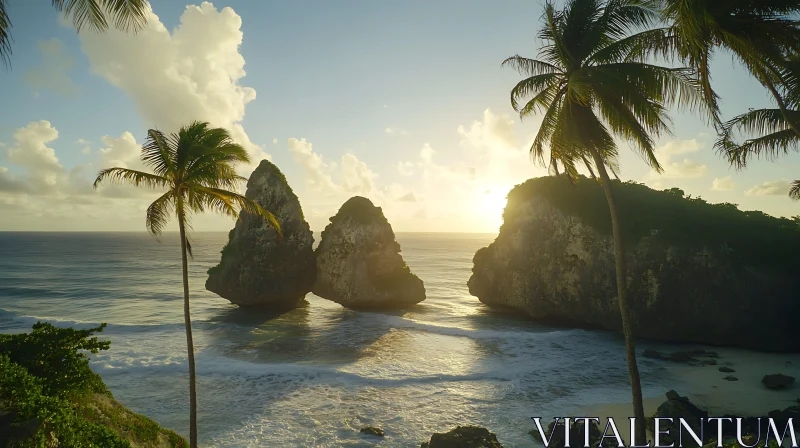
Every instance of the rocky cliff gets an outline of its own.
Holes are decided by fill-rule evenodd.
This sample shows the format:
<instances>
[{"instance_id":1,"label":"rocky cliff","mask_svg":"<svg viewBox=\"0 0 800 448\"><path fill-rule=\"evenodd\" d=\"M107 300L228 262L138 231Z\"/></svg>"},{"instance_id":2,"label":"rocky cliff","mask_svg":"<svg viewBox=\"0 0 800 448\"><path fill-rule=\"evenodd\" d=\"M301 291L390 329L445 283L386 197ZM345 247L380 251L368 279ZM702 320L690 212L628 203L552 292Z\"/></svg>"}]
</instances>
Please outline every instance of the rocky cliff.
<instances>
[{"instance_id":1,"label":"rocky cliff","mask_svg":"<svg viewBox=\"0 0 800 448\"><path fill-rule=\"evenodd\" d=\"M317 276L312 293L351 308L388 308L407 306L425 300L425 289L422 281L412 273L400 254L400 246L396 241L392 228L379 207L375 207L368 199L356 196L345 202L322 233L320 244L316 250Z\"/></svg>"},{"instance_id":2,"label":"rocky cliff","mask_svg":"<svg viewBox=\"0 0 800 448\"><path fill-rule=\"evenodd\" d=\"M247 186L246 196L274 214L281 227L282 237L263 218L243 213L229 234L229 241L223 249L220 264L209 270L205 288L240 306L252 306L275 310L291 309L297 306L311 290L315 277L316 266L313 250L313 235L305 219L298 199L277 166L264 159L250 177Z\"/></svg>"},{"instance_id":3,"label":"rocky cliff","mask_svg":"<svg viewBox=\"0 0 800 448\"><path fill-rule=\"evenodd\" d=\"M800 251L800 225L790 219L771 217L760 212L742 212L734 204L710 204L698 198L685 197L679 189L657 191L640 184L615 182L626 248L627 281L636 332L640 337L671 341L685 341L777 351L800 350L796 322L800 306L800 277L795 260ZM600 186L594 180L582 178L572 187L563 177L548 177L529 180L510 191L502 227L495 241L475 254L473 272L468 284L470 292L486 304L524 311L534 318L550 322L614 330L621 329L614 273L614 256L608 208Z\"/></svg>"}]
</instances>

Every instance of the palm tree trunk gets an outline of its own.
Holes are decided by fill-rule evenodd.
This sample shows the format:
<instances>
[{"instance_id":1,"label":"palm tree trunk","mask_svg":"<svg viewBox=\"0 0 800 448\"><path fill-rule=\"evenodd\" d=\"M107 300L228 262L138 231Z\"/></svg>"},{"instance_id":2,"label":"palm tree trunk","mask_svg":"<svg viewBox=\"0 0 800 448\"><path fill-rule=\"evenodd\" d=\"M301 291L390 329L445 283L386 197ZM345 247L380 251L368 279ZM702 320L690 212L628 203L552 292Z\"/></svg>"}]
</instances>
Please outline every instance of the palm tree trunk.
<instances>
[{"instance_id":1,"label":"palm tree trunk","mask_svg":"<svg viewBox=\"0 0 800 448\"><path fill-rule=\"evenodd\" d=\"M187 246L185 230L185 217L182 208L182 204L178 203L178 216L182 254L182 269L184 296L184 313L188 355L189 371L190 393L190 448L197 448L197 413L196 384L195 363L191 323L189 293L187 250Z\"/></svg>"},{"instance_id":2,"label":"palm tree trunk","mask_svg":"<svg viewBox=\"0 0 800 448\"><path fill-rule=\"evenodd\" d=\"M628 302L624 246L617 207L611 182L602 159L595 148L590 148L596 166L601 179L601 183L607 200L611 217L612 229L615 253L615 268L616 274L617 296L621 314L622 326L626 347L626 352L631 384L633 411L636 421L635 440L630 440L632 446L637 442L644 443L646 439L646 430L640 377L636 360L634 329L631 320L631 310Z\"/></svg>"}]
</instances>

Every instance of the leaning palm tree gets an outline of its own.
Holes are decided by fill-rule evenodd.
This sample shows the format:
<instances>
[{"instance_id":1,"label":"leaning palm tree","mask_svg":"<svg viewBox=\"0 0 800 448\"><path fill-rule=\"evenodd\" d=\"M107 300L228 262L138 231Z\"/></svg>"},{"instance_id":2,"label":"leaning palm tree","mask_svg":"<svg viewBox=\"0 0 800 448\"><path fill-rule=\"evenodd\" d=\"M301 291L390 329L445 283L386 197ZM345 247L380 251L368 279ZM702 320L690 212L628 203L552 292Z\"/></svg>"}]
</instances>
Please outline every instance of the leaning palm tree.
<instances>
[{"instance_id":1,"label":"leaning palm tree","mask_svg":"<svg viewBox=\"0 0 800 448\"><path fill-rule=\"evenodd\" d=\"M194 122L174 134L168 135L156 130L150 130L141 154L142 162L151 169L151 173L118 167L105 169L99 172L94 184L95 189L105 180L116 183L124 183L157 189L167 190L147 208L145 225L148 231L155 236L160 235L172 214L177 218L181 246L184 299L184 313L187 342L190 386L190 443L192 448L197 448L197 410L195 376L195 364L190 312L187 253L192 256L191 247L187 234L191 215L208 209L234 218L238 217L238 210L263 217L280 232L280 226L272 214L250 199L231 191L246 179L236 174L234 167L237 163L249 163L249 158L244 148L234 143L226 129L212 128L206 122Z\"/></svg>"},{"instance_id":2,"label":"leaning palm tree","mask_svg":"<svg viewBox=\"0 0 800 448\"><path fill-rule=\"evenodd\" d=\"M660 0L664 19L669 26L657 37L659 30L653 30L644 46L661 55L672 53L697 71L705 99L713 111L716 123L720 124L718 98L711 85L710 63L717 49L727 49L763 85L768 89L782 112L787 111L778 86L782 81L781 72L784 55L800 53L800 23L796 19L796 13L800 11L800 0ZM787 117L786 124L800 136L800 122Z\"/></svg>"},{"instance_id":3,"label":"leaning palm tree","mask_svg":"<svg viewBox=\"0 0 800 448\"><path fill-rule=\"evenodd\" d=\"M54 8L58 11L63 12L66 17L71 17L75 28L79 32L85 25L95 31L106 31L109 26L109 20L113 20L115 27L124 30L136 31L142 28L146 23L149 4L148 0L51 0ZM12 52L10 29L12 25L5 6L6 0L0 0L0 57L7 66Z\"/></svg>"},{"instance_id":4,"label":"leaning palm tree","mask_svg":"<svg viewBox=\"0 0 800 448\"><path fill-rule=\"evenodd\" d=\"M551 168L557 172L562 169L570 179L576 177L578 166L584 166L593 174L596 169L609 206L615 253L617 298L621 313L631 385L634 416L643 423L644 417L640 380L636 359L632 309L627 293L625 256L619 210L607 168L616 166L618 152L615 138L628 141L655 171L663 170L654 153L654 137L670 133L667 106L672 103L703 107L701 92L689 69L664 67L646 63L630 51L642 37L637 31L646 29L659 19L657 0L568 0L563 10L556 10L549 0L543 15L544 25L538 35L544 42L537 60L516 55L503 61L526 77L511 90L511 104L522 118L542 111L543 121L530 150L533 158L545 165L545 147L549 146L550 152L548 160ZM645 441L645 426L637 425L636 440Z\"/></svg>"}]
</instances>

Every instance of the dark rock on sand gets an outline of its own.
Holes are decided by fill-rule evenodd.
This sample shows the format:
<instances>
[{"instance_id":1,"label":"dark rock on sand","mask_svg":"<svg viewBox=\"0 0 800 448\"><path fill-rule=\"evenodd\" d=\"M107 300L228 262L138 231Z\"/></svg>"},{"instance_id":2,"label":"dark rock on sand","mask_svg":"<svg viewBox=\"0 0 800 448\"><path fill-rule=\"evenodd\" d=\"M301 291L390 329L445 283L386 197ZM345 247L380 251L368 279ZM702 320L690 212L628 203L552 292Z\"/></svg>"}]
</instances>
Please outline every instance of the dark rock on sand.
<instances>
[{"instance_id":1,"label":"dark rock on sand","mask_svg":"<svg viewBox=\"0 0 800 448\"><path fill-rule=\"evenodd\" d=\"M762 383L769 389L777 390L784 389L788 387L795 382L795 378L791 376L780 374L774 374L770 375L765 375L762 379Z\"/></svg>"},{"instance_id":2,"label":"dark rock on sand","mask_svg":"<svg viewBox=\"0 0 800 448\"><path fill-rule=\"evenodd\" d=\"M731 368L726 366L719 367L718 371L725 373L731 373L735 372L735 370Z\"/></svg>"},{"instance_id":3,"label":"dark rock on sand","mask_svg":"<svg viewBox=\"0 0 800 448\"><path fill-rule=\"evenodd\" d=\"M726 376L722 379L729 381L738 381L738 378L736 376L728 375L730 376Z\"/></svg>"},{"instance_id":4,"label":"dark rock on sand","mask_svg":"<svg viewBox=\"0 0 800 448\"><path fill-rule=\"evenodd\" d=\"M661 404L657 409L653 417L662 418L673 418L673 423L666 421L661 421L659 424L661 431L665 431L669 430L671 434L677 434L679 423L679 418L684 418L696 433L700 434L700 425L701 419L708 417L708 413L694 405L687 397L680 396L676 391L670 390L666 395L667 401ZM651 432L655 431L655 420L650 418L646 421ZM684 447L698 446L693 440L687 443L684 439Z\"/></svg>"},{"instance_id":5,"label":"dark rock on sand","mask_svg":"<svg viewBox=\"0 0 800 448\"><path fill-rule=\"evenodd\" d=\"M496 435L484 428L472 426L459 426L454 429L446 433L434 433L429 442L423 442L420 448L501 448L504 446L498 442Z\"/></svg>"}]
</instances>

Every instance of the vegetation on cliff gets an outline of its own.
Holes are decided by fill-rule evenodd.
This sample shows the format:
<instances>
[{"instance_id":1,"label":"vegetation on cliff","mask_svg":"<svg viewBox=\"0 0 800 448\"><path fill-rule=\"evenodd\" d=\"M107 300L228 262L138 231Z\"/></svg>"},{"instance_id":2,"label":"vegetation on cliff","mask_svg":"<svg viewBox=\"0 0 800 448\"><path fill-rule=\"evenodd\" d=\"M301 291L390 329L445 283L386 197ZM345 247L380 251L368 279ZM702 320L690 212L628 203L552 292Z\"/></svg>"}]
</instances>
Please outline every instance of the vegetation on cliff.
<instances>
[{"instance_id":1,"label":"vegetation on cliff","mask_svg":"<svg viewBox=\"0 0 800 448\"><path fill-rule=\"evenodd\" d=\"M686 196L682 190L675 188L658 191L639 183L614 181L619 210L624 219L620 222L625 243L635 244L643 237L655 236L668 245L702 247L726 251L731 259L781 270L793 269L792 261L800 249L800 224L793 219L772 217L760 211L741 211L736 204L726 203L712 204L698 197ZM512 189L508 196L508 204L504 212L504 223L512 223L517 205L539 196L567 215L574 217L602 234L611 235L609 213L601 186L593 179L581 176L571 185L562 175L530 179Z\"/></svg>"},{"instance_id":2,"label":"vegetation on cliff","mask_svg":"<svg viewBox=\"0 0 800 448\"><path fill-rule=\"evenodd\" d=\"M187 447L187 442L174 432L160 428L154 421L129 411L115 400L98 375L90 369L87 353L96 354L109 348L110 342L99 340L91 335L103 330L105 326L82 330L55 327L47 323L36 323L30 333L0 336L0 445L8 447L28 447L51 446L120 448L144 446L151 447Z\"/></svg>"}]
</instances>

